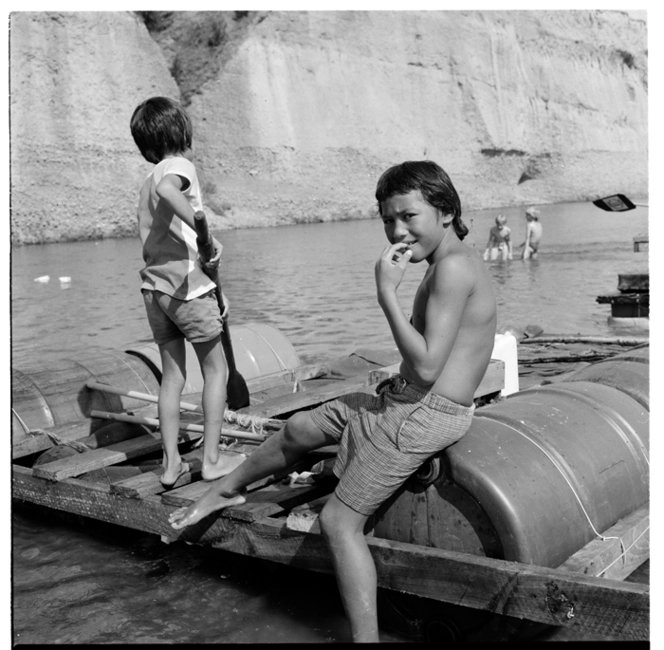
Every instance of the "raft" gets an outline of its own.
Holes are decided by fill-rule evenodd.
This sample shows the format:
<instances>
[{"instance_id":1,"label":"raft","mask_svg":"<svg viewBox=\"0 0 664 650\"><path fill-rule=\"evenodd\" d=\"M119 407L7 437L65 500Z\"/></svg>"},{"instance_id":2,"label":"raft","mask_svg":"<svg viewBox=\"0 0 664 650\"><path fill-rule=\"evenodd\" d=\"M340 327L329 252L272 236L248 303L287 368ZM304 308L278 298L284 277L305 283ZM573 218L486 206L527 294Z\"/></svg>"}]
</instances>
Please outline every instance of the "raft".
<instances>
[{"instance_id":1,"label":"raft","mask_svg":"<svg viewBox=\"0 0 664 650\"><path fill-rule=\"evenodd\" d=\"M518 391L506 390L506 360L493 358L475 397L477 409L471 429L460 441L426 463L368 522L367 535L381 587L475 610L627 640L647 640L649 635L649 586L624 580L649 559L649 348L642 345ZM201 479L200 372L194 363L189 367L182 409L181 452L192 468L167 492L159 482L161 451L155 400L161 376L156 346L136 345L121 351L94 349L78 358L49 365L26 365L12 369L13 499L157 534L165 541L183 540L316 571L332 572L332 564L316 518L337 482L328 470L337 452L334 446L317 450L284 472L249 485L247 503L214 514L190 528L175 532L167 522L170 512L199 498L208 487ZM362 350L324 364L302 365L286 337L273 327L253 323L232 327L234 355L251 394L251 406L229 414L222 430L223 451L231 463L241 462L291 414L358 390L373 391L377 382L397 372L398 350Z\"/></svg>"}]
</instances>

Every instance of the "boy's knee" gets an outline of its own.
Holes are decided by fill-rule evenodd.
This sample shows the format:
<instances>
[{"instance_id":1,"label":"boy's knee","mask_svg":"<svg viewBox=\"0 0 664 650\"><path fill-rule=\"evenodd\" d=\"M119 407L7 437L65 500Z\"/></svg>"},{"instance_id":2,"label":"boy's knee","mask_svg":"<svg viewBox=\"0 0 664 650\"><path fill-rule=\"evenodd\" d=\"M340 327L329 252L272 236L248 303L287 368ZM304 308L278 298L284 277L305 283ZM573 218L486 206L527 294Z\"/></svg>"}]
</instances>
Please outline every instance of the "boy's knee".
<instances>
[{"instance_id":1,"label":"boy's knee","mask_svg":"<svg viewBox=\"0 0 664 650\"><path fill-rule=\"evenodd\" d=\"M342 538L353 534L358 526L363 527L348 518L348 514L347 507L333 494L323 508L319 516L319 520L322 534L328 541Z\"/></svg>"},{"instance_id":2,"label":"boy's knee","mask_svg":"<svg viewBox=\"0 0 664 650\"><path fill-rule=\"evenodd\" d=\"M337 516L332 505L332 500L329 500L325 505L319 515L319 521L322 533L325 538L329 540L334 534L340 532L337 523Z\"/></svg>"},{"instance_id":3,"label":"boy's knee","mask_svg":"<svg viewBox=\"0 0 664 650\"><path fill-rule=\"evenodd\" d=\"M184 389L186 382L186 372L182 373L165 371L162 376L161 384L164 385L164 384L169 385L175 388Z\"/></svg>"},{"instance_id":4,"label":"boy's knee","mask_svg":"<svg viewBox=\"0 0 664 650\"><path fill-rule=\"evenodd\" d=\"M284 431L284 441L290 446L294 447L303 446L303 439L306 437L308 420L306 414L302 412L298 412L291 416L287 421Z\"/></svg>"}]
</instances>

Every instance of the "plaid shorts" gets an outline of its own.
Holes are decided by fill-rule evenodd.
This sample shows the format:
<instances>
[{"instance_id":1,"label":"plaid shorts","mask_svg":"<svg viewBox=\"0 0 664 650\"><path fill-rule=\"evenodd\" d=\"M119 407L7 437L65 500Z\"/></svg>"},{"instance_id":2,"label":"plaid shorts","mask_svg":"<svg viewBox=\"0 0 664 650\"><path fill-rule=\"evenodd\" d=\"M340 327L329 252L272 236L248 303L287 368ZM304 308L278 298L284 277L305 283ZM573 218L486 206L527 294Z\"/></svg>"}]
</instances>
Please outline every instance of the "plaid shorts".
<instances>
[{"instance_id":1,"label":"plaid shorts","mask_svg":"<svg viewBox=\"0 0 664 650\"><path fill-rule=\"evenodd\" d=\"M377 395L361 392L348 395L322 405L309 413L316 426L339 441L339 450L334 467L334 474L341 479L334 492L340 500L360 514L371 515L386 500L429 458L460 439L470 426L475 406L463 406L408 382L399 375L378 386Z\"/></svg>"}]
</instances>

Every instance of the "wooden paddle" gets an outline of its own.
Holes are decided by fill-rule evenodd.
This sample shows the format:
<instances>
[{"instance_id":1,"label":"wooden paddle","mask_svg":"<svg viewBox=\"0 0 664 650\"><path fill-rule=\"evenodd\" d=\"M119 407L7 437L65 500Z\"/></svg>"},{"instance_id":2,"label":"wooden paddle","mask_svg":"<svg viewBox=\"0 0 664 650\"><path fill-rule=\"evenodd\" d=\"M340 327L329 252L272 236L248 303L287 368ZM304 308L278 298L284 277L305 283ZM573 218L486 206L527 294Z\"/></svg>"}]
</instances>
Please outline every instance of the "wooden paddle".
<instances>
[{"instance_id":1,"label":"wooden paddle","mask_svg":"<svg viewBox=\"0 0 664 650\"><path fill-rule=\"evenodd\" d=\"M616 194L593 201L594 205L606 211L619 212L628 211L636 208L637 206L642 207L649 207L646 205L633 203L629 198L622 194Z\"/></svg>"},{"instance_id":2,"label":"wooden paddle","mask_svg":"<svg viewBox=\"0 0 664 650\"><path fill-rule=\"evenodd\" d=\"M197 211L193 217L197 235L197 244L204 270L215 283L215 292L220 311L223 319L223 330L221 334L221 340L228 367L227 394L227 400L229 408L234 409L242 408L250 405L249 391L245 380L239 372L236 367L229 329L227 316L223 316L224 310L219 271L209 272L204 265L214 256L214 248L204 211Z\"/></svg>"}]
</instances>

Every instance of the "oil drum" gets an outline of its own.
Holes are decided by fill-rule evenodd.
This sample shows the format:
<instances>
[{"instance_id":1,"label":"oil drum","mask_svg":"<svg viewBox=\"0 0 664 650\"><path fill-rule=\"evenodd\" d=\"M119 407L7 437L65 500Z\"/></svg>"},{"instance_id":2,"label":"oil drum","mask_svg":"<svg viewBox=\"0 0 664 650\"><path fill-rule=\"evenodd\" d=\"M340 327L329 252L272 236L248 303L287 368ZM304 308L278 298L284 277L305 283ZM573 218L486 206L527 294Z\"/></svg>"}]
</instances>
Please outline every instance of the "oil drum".
<instances>
[{"instance_id":1,"label":"oil drum","mask_svg":"<svg viewBox=\"0 0 664 650\"><path fill-rule=\"evenodd\" d=\"M65 358L45 364L32 361L12 369L12 432L14 444L27 433L24 429L34 430L78 424L86 421L93 409L108 411L120 411L144 406L145 402L133 398L108 394L87 389L85 385L87 381L92 380L123 387L127 390L157 395L159 388L158 381L151 369L140 359L120 351L94 348L77 356L76 360ZM93 431L81 432L81 437Z\"/></svg>"},{"instance_id":2,"label":"oil drum","mask_svg":"<svg viewBox=\"0 0 664 650\"><path fill-rule=\"evenodd\" d=\"M589 366L561 381L516 392L500 402L478 409L469 430L462 439L433 458L375 514L374 536L547 567L556 567L597 536L649 500L649 452L648 367L647 351L622 355Z\"/></svg>"},{"instance_id":3,"label":"oil drum","mask_svg":"<svg viewBox=\"0 0 664 650\"><path fill-rule=\"evenodd\" d=\"M249 323L229 327L237 371L247 380L286 370L292 370L300 366L299 359L293 347L284 334L272 326L260 323ZM203 378L196 355L191 345L187 342L187 376L183 396L201 393L203 389ZM161 365L158 348L155 343L131 348L127 352L140 358L151 367L157 377L161 378Z\"/></svg>"}]
</instances>

